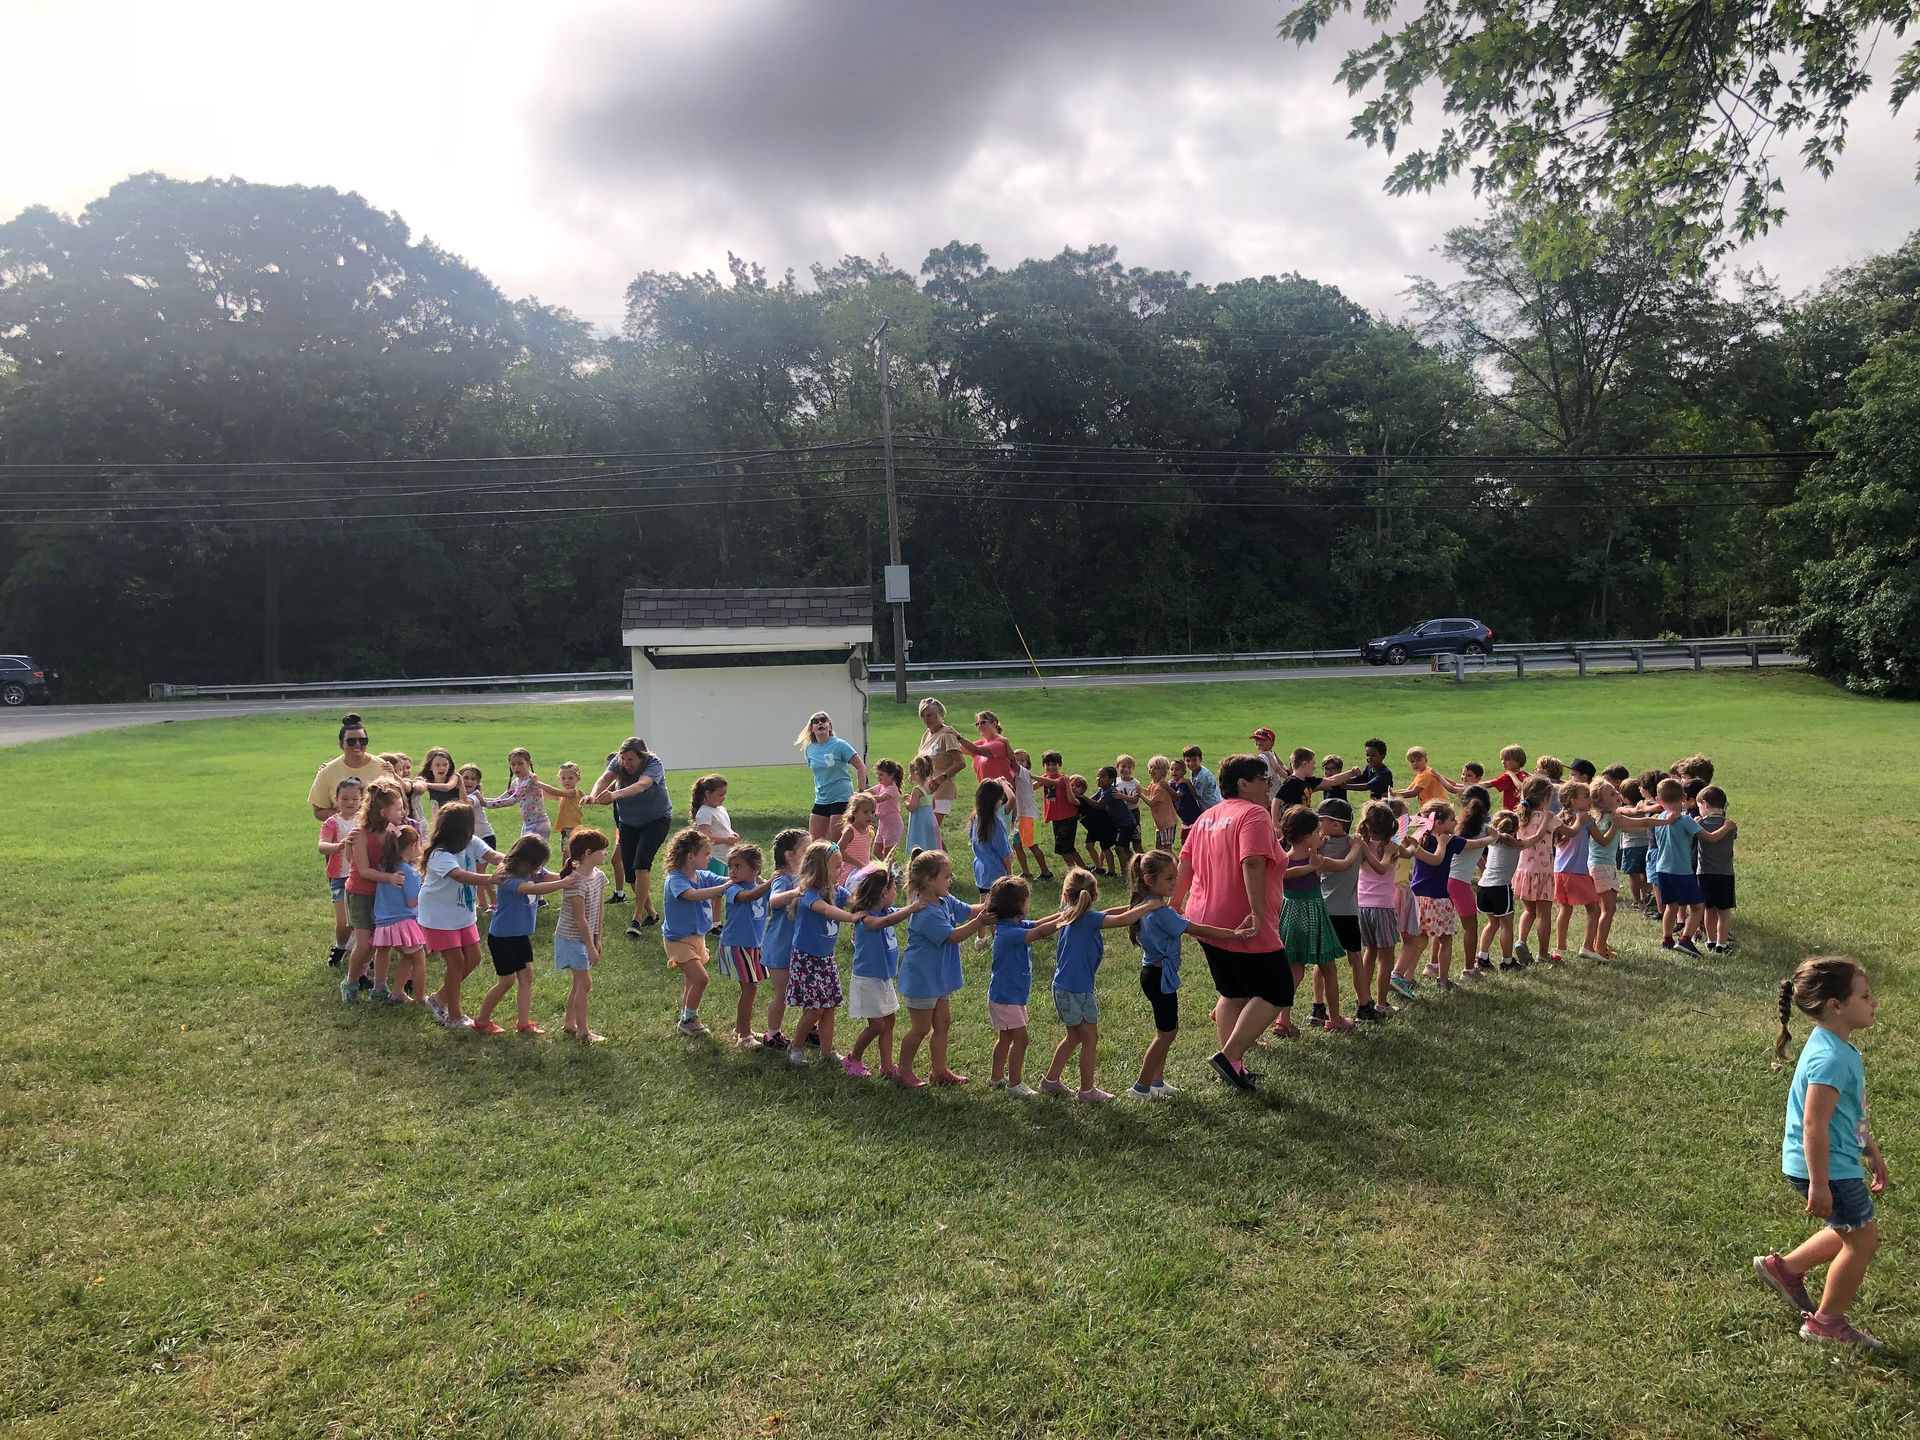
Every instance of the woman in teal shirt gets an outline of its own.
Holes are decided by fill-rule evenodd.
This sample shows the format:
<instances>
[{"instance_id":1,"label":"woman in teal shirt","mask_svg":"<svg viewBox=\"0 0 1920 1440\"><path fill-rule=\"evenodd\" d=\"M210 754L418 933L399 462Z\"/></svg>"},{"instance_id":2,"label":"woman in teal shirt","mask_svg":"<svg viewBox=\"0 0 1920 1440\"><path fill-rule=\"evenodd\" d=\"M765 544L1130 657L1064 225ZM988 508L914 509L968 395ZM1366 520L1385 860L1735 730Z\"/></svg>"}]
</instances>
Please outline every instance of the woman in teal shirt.
<instances>
[{"instance_id":1,"label":"woman in teal shirt","mask_svg":"<svg viewBox=\"0 0 1920 1440\"><path fill-rule=\"evenodd\" d=\"M794 744L804 747L805 760L813 774L815 793L809 823L810 839L837 840L841 819L856 787L864 789L868 782L867 767L862 757L850 744L835 735L831 718L825 711L816 711L809 720Z\"/></svg>"}]
</instances>

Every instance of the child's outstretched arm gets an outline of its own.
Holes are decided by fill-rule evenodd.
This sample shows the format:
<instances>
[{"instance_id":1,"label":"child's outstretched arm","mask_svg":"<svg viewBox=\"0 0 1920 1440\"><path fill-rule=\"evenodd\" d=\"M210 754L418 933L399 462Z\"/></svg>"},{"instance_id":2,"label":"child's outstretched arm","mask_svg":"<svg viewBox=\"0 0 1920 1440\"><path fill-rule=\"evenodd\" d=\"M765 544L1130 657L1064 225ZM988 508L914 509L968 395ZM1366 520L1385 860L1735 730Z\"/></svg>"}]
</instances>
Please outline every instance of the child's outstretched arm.
<instances>
[{"instance_id":1,"label":"child's outstretched arm","mask_svg":"<svg viewBox=\"0 0 1920 1440\"><path fill-rule=\"evenodd\" d=\"M1186 927L1189 932L1202 939L1222 940L1243 939L1249 938L1256 933L1253 916L1249 914L1238 926L1232 928L1190 921Z\"/></svg>"},{"instance_id":2,"label":"child's outstretched arm","mask_svg":"<svg viewBox=\"0 0 1920 1440\"><path fill-rule=\"evenodd\" d=\"M822 899L816 899L809 904L808 908L812 911L839 922L849 923L857 921L860 917L845 909Z\"/></svg>"},{"instance_id":3,"label":"child's outstretched arm","mask_svg":"<svg viewBox=\"0 0 1920 1440\"><path fill-rule=\"evenodd\" d=\"M1352 843L1343 857L1335 858L1321 855L1321 873L1342 873L1360 863L1364 847Z\"/></svg>"},{"instance_id":4,"label":"child's outstretched arm","mask_svg":"<svg viewBox=\"0 0 1920 1440\"><path fill-rule=\"evenodd\" d=\"M578 794L577 788L556 787L540 780L536 777L530 777L535 787L548 797L558 799L575 798Z\"/></svg>"},{"instance_id":5,"label":"child's outstretched arm","mask_svg":"<svg viewBox=\"0 0 1920 1440\"><path fill-rule=\"evenodd\" d=\"M1710 831L1703 828L1697 837L1700 843L1717 845L1734 838L1737 834L1737 824L1731 820L1727 820L1717 829Z\"/></svg>"},{"instance_id":6,"label":"child's outstretched arm","mask_svg":"<svg viewBox=\"0 0 1920 1440\"><path fill-rule=\"evenodd\" d=\"M1101 912L1102 916L1101 929L1121 928L1132 924L1134 920L1154 909L1162 907L1168 903L1165 899L1155 896L1151 896L1133 906Z\"/></svg>"},{"instance_id":7,"label":"child's outstretched arm","mask_svg":"<svg viewBox=\"0 0 1920 1440\"><path fill-rule=\"evenodd\" d=\"M1488 832L1483 836L1463 840L1464 850L1471 851L1485 848L1493 844L1500 838L1496 832Z\"/></svg>"},{"instance_id":8,"label":"child's outstretched arm","mask_svg":"<svg viewBox=\"0 0 1920 1440\"><path fill-rule=\"evenodd\" d=\"M860 915L860 921L866 928L875 929L887 928L905 923L915 914L925 907L925 901L917 896L906 905L897 908L885 916L878 916L870 912Z\"/></svg>"},{"instance_id":9,"label":"child's outstretched arm","mask_svg":"<svg viewBox=\"0 0 1920 1440\"><path fill-rule=\"evenodd\" d=\"M688 889L682 892L682 898L694 902L700 902L724 896L731 882L723 879L715 885Z\"/></svg>"},{"instance_id":10,"label":"child's outstretched arm","mask_svg":"<svg viewBox=\"0 0 1920 1440\"><path fill-rule=\"evenodd\" d=\"M770 877L753 886L742 890L736 898L736 903L755 901L767 895L771 890L773 882Z\"/></svg>"},{"instance_id":11,"label":"child's outstretched arm","mask_svg":"<svg viewBox=\"0 0 1920 1440\"><path fill-rule=\"evenodd\" d=\"M555 876L543 881L524 880L519 888L520 893L538 896L575 888L572 876L564 878Z\"/></svg>"},{"instance_id":12,"label":"child's outstretched arm","mask_svg":"<svg viewBox=\"0 0 1920 1440\"><path fill-rule=\"evenodd\" d=\"M1601 815L1596 811L1590 820L1590 837L1593 843L1603 847L1609 843L1618 832L1618 827L1612 815Z\"/></svg>"},{"instance_id":13,"label":"child's outstretched arm","mask_svg":"<svg viewBox=\"0 0 1920 1440\"><path fill-rule=\"evenodd\" d=\"M1030 944L1035 940L1054 933L1060 929L1064 920L1065 912L1056 912L1019 931L1021 942Z\"/></svg>"}]
</instances>

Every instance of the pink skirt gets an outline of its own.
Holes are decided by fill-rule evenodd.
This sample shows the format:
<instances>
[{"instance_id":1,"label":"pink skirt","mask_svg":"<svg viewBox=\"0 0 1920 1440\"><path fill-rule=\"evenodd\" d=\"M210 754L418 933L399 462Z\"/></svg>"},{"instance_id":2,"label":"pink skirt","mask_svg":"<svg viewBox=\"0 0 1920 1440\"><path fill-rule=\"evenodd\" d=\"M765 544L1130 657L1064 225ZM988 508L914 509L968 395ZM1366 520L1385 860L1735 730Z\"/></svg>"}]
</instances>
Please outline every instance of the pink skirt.
<instances>
[{"instance_id":1,"label":"pink skirt","mask_svg":"<svg viewBox=\"0 0 1920 1440\"><path fill-rule=\"evenodd\" d=\"M419 924L411 919L376 927L371 933L371 944L375 949L388 948L408 950L425 948L427 940Z\"/></svg>"},{"instance_id":2,"label":"pink skirt","mask_svg":"<svg viewBox=\"0 0 1920 1440\"><path fill-rule=\"evenodd\" d=\"M904 832L903 822L898 814L889 815L882 813L877 816L874 838L875 850L891 850L899 844Z\"/></svg>"},{"instance_id":3,"label":"pink skirt","mask_svg":"<svg viewBox=\"0 0 1920 1440\"><path fill-rule=\"evenodd\" d=\"M461 949L469 945L477 946L481 943L477 926L470 925L458 930L444 930L421 926L427 949L436 954L448 951Z\"/></svg>"}]
</instances>

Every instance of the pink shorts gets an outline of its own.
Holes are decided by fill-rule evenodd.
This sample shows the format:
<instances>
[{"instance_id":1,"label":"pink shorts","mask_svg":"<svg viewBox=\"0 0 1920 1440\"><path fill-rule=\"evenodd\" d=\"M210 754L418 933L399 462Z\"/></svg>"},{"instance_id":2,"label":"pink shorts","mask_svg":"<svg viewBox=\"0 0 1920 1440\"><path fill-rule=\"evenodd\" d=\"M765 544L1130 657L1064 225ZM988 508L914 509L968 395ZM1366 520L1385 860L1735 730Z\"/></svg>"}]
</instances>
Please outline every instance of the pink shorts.
<instances>
[{"instance_id":1,"label":"pink shorts","mask_svg":"<svg viewBox=\"0 0 1920 1440\"><path fill-rule=\"evenodd\" d=\"M1466 882L1450 878L1448 882L1448 896L1458 917L1463 920L1477 917L1478 911L1476 887Z\"/></svg>"},{"instance_id":2,"label":"pink shorts","mask_svg":"<svg viewBox=\"0 0 1920 1440\"><path fill-rule=\"evenodd\" d=\"M480 943L480 936L476 925L470 925L458 930L445 930L421 926L427 950L437 954L445 951L458 950L470 945L477 947Z\"/></svg>"},{"instance_id":3,"label":"pink shorts","mask_svg":"<svg viewBox=\"0 0 1920 1440\"><path fill-rule=\"evenodd\" d=\"M1026 1028L1029 1022L1028 1006L989 1002L988 1006L991 1028L997 1032Z\"/></svg>"},{"instance_id":4,"label":"pink shorts","mask_svg":"<svg viewBox=\"0 0 1920 1440\"><path fill-rule=\"evenodd\" d=\"M1590 875L1572 872L1561 872L1554 875L1554 898L1556 903L1567 906L1597 904L1599 900L1598 890Z\"/></svg>"},{"instance_id":5,"label":"pink shorts","mask_svg":"<svg viewBox=\"0 0 1920 1440\"><path fill-rule=\"evenodd\" d=\"M371 932L370 944L377 949L387 948L409 950L424 948L427 943L426 937L419 925L414 920L405 920L386 925L378 926Z\"/></svg>"}]
</instances>

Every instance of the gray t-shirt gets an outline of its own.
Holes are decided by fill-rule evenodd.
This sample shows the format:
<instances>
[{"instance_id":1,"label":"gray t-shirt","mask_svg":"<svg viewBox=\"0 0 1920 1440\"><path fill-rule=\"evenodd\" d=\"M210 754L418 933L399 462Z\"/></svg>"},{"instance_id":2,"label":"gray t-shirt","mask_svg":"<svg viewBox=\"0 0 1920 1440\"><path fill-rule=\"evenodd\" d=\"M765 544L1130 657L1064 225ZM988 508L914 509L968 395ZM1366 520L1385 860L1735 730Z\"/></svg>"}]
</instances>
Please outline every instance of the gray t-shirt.
<instances>
[{"instance_id":1,"label":"gray t-shirt","mask_svg":"<svg viewBox=\"0 0 1920 1440\"><path fill-rule=\"evenodd\" d=\"M1357 864L1342 871L1323 873L1320 878L1323 900L1327 914L1358 916L1359 910L1357 895L1361 865ZM1341 835L1324 838L1318 850L1321 855L1338 860L1346 857L1353 842L1349 836Z\"/></svg>"},{"instance_id":2,"label":"gray t-shirt","mask_svg":"<svg viewBox=\"0 0 1920 1440\"><path fill-rule=\"evenodd\" d=\"M612 802L616 823L629 826L641 826L664 819L670 820L672 815L671 800L664 786L664 766L657 756L649 755L644 768L630 772L621 765L621 757L617 755L608 765L606 773L615 777L613 789L630 785L643 775L653 778L653 785L638 794L620 797Z\"/></svg>"},{"instance_id":3,"label":"gray t-shirt","mask_svg":"<svg viewBox=\"0 0 1920 1440\"><path fill-rule=\"evenodd\" d=\"M1727 816L1723 814L1703 814L1698 817L1702 838L1697 844L1697 874L1729 876L1734 875L1734 853L1737 837L1709 844L1704 837L1714 834L1727 823Z\"/></svg>"},{"instance_id":4,"label":"gray t-shirt","mask_svg":"<svg viewBox=\"0 0 1920 1440\"><path fill-rule=\"evenodd\" d=\"M1520 847L1501 843L1497 840L1486 848L1484 869L1481 874L1480 884L1491 889L1511 885L1516 866L1522 851Z\"/></svg>"}]
</instances>

